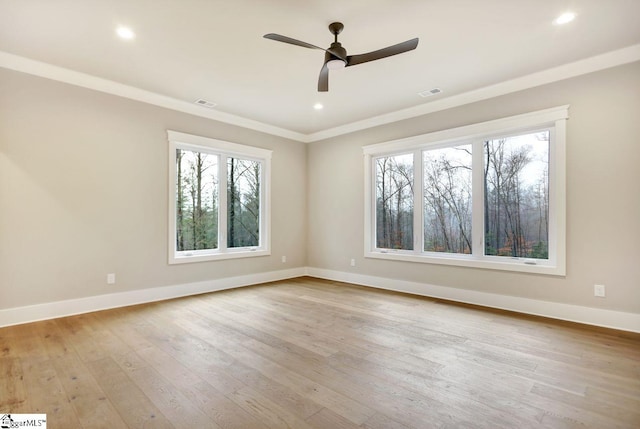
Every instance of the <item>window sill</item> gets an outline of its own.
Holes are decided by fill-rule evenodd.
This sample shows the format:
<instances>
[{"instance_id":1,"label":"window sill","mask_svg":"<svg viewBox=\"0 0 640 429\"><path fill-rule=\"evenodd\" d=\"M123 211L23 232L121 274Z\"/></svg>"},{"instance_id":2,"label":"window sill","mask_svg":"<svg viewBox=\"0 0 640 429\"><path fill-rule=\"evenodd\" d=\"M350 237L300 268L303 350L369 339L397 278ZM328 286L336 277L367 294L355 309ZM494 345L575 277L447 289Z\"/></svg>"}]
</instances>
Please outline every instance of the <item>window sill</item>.
<instances>
[{"instance_id":1,"label":"window sill","mask_svg":"<svg viewBox=\"0 0 640 429\"><path fill-rule=\"evenodd\" d=\"M481 259L468 255L462 255L458 256L454 255L416 254L410 251L394 250L377 250L373 251L365 252L365 257L369 258L400 261L433 264L456 266L464 267L517 272L561 276L565 276L565 266L553 265L546 261L535 260L526 258L485 257Z\"/></svg>"},{"instance_id":2,"label":"window sill","mask_svg":"<svg viewBox=\"0 0 640 429\"><path fill-rule=\"evenodd\" d=\"M257 248L241 248L243 249L228 250L224 252L216 252L187 255L176 255L169 258L169 265L178 264L204 262L222 260L246 258L268 256L272 253L269 250Z\"/></svg>"}]
</instances>

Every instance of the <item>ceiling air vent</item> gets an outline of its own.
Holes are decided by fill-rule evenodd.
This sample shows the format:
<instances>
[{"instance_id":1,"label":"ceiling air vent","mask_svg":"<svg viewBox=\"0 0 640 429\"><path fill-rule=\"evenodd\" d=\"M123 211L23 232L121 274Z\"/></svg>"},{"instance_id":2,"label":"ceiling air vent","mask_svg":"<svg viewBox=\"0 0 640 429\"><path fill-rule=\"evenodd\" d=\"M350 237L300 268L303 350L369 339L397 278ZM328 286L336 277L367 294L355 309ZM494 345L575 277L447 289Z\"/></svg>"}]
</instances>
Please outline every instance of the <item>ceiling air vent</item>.
<instances>
[{"instance_id":1,"label":"ceiling air vent","mask_svg":"<svg viewBox=\"0 0 640 429\"><path fill-rule=\"evenodd\" d=\"M203 99L199 99L195 101L196 104L209 108L214 108L217 104Z\"/></svg>"},{"instance_id":2,"label":"ceiling air vent","mask_svg":"<svg viewBox=\"0 0 640 429\"><path fill-rule=\"evenodd\" d=\"M432 88L434 89L424 91L417 93L422 97L429 97L438 94L442 92L442 90L438 88Z\"/></svg>"}]
</instances>

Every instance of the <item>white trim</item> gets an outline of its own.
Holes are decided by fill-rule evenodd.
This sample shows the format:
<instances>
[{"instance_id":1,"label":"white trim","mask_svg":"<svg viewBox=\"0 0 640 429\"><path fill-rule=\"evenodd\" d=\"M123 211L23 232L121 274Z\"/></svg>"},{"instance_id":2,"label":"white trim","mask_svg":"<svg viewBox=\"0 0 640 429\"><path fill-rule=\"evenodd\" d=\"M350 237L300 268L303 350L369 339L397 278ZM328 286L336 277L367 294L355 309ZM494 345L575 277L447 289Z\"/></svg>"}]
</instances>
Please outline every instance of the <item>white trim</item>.
<instances>
[{"instance_id":1,"label":"white trim","mask_svg":"<svg viewBox=\"0 0 640 429\"><path fill-rule=\"evenodd\" d=\"M306 275L317 278L343 282L434 298L439 298L459 302L539 316L620 330L640 333L640 314L632 313L540 300L441 286L359 274L308 267Z\"/></svg>"},{"instance_id":2,"label":"white trim","mask_svg":"<svg viewBox=\"0 0 640 429\"><path fill-rule=\"evenodd\" d=\"M258 158L271 159L273 151L270 150L247 145L234 143L207 137L189 134L171 130L167 130L167 135L170 142L189 144L199 146L205 146L210 147L217 151L222 151L245 157L253 157Z\"/></svg>"},{"instance_id":3,"label":"white trim","mask_svg":"<svg viewBox=\"0 0 640 429\"><path fill-rule=\"evenodd\" d=\"M363 146L363 154L368 155L382 155L387 152L396 152L407 151L433 143L444 143L473 138L497 132L506 133L532 127L539 127L545 124L551 124L569 117L569 104L555 107L497 119L443 130L396 140Z\"/></svg>"},{"instance_id":4,"label":"white trim","mask_svg":"<svg viewBox=\"0 0 640 429\"><path fill-rule=\"evenodd\" d=\"M91 312L183 297L281 280L299 277L305 275L307 270L303 267L290 269L238 276L191 283L136 290L40 304L4 309L0 309L0 327L8 326L62 317Z\"/></svg>"},{"instance_id":5,"label":"white trim","mask_svg":"<svg viewBox=\"0 0 640 429\"><path fill-rule=\"evenodd\" d=\"M531 74L471 91L432 101L409 108L381 115L309 134L305 134L223 112L204 108L195 104L72 70L0 51L0 67L50 79L182 112L230 124L305 143L310 143L382 125L484 100L570 78L634 62L640 60L640 43L631 46Z\"/></svg>"},{"instance_id":6,"label":"white trim","mask_svg":"<svg viewBox=\"0 0 640 429\"><path fill-rule=\"evenodd\" d=\"M565 257L566 221L566 127L565 123L569 116L569 104L522 114L371 145L363 146L365 183L364 210L365 257L369 258L459 266L561 276L566 274ZM422 163L421 150L461 144L474 144L473 154L481 153L478 149L484 139L532 131L548 127L550 134L549 156L551 161L549 172L550 193L549 260L539 260L524 258L497 257L484 255L484 241L481 211L473 211L473 232L474 245L473 255L428 252L422 251L422 236L416 237L417 232L423 235L422 216L414 216L414 250L378 249L373 241L376 234L375 216L376 212L376 199L373 191L376 179L374 163L376 158L414 152L414 178L421 186L414 186L414 213L421 213L422 183L420 172L415 163ZM482 182L482 169L478 170L475 166L483 164L476 154L474 158L474 185L473 194L474 207L482 207L483 190L478 191L478 183Z\"/></svg>"},{"instance_id":7,"label":"white trim","mask_svg":"<svg viewBox=\"0 0 640 429\"><path fill-rule=\"evenodd\" d=\"M511 296L427 284L310 267L299 267L293 269L252 274L206 281L138 290L4 309L0 309L0 328L15 325L98 311L236 288L306 276L328 280L344 282L387 290L483 306L607 328L640 333L640 314L624 312Z\"/></svg>"},{"instance_id":8,"label":"white trim","mask_svg":"<svg viewBox=\"0 0 640 429\"><path fill-rule=\"evenodd\" d=\"M175 131L167 130L169 149L168 201L168 264L180 264L264 256L270 255L271 233L271 160L273 151L252 146L244 145ZM218 156L218 171L219 189L227 190L226 163L227 157L234 156L244 159L251 159L261 163L260 224L260 241L259 246L228 248L226 244L227 224L226 209L219 212L218 237L218 248L178 253L176 249L176 197L175 193L176 181L176 151L178 147L196 151L211 151ZM219 191L219 207L227 207L227 193Z\"/></svg>"},{"instance_id":9,"label":"white trim","mask_svg":"<svg viewBox=\"0 0 640 429\"><path fill-rule=\"evenodd\" d=\"M546 265L537 260L525 258L512 258L501 256L481 256L474 260L473 255L463 254L442 254L434 252L427 252L419 253L412 251L398 251L391 249L386 249L382 250L370 250L365 253L364 258L421 263L484 269L545 275L562 276L566 274L564 266Z\"/></svg>"},{"instance_id":10,"label":"white trim","mask_svg":"<svg viewBox=\"0 0 640 429\"><path fill-rule=\"evenodd\" d=\"M199 105L135 87L65 68L11 54L0 50L0 67L9 69L106 93L177 111L186 113L261 132L302 142L306 141L307 135L231 114L206 108Z\"/></svg>"},{"instance_id":11,"label":"white trim","mask_svg":"<svg viewBox=\"0 0 640 429\"><path fill-rule=\"evenodd\" d=\"M327 139L370 128L420 116L520 91L547 84L626 64L640 60L640 43L631 46L542 71L456 95L429 102L412 107L332 128L306 135L307 142L313 142Z\"/></svg>"}]
</instances>

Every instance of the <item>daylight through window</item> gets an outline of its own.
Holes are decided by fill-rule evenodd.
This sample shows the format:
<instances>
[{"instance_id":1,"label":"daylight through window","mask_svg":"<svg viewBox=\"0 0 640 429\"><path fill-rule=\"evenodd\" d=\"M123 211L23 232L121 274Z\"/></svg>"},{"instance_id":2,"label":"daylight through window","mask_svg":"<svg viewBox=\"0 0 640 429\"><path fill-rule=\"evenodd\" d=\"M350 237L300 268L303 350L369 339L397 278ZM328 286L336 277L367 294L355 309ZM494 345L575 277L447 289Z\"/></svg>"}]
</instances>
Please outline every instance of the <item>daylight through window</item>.
<instances>
[{"instance_id":1,"label":"daylight through window","mask_svg":"<svg viewBox=\"0 0 640 429\"><path fill-rule=\"evenodd\" d=\"M270 151L186 134L169 131L170 149L170 193L169 258L170 263L193 262L220 259L264 255L269 253L269 185Z\"/></svg>"},{"instance_id":2,"label":"daylight through window","mask_svg":"<svg viewBox=\"0 0 640 429\"><path fill-rule=\"evenodd\" d=\"M370 257L564 275L565 200L565 123L569 109L564 107L468 126L403 140L364 147L367 197L365 212L365 255Z\"/></svg>"}]
</instances>

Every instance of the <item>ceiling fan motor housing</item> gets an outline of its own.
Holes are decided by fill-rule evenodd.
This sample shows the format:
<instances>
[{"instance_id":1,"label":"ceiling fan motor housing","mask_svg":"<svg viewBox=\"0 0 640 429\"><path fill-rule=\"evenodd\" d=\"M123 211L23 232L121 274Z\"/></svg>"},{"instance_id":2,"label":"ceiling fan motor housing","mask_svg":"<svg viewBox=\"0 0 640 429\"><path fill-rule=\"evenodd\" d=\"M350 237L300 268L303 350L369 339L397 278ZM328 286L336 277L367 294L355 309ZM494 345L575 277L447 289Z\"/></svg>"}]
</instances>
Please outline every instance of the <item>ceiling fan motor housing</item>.
<instances>
[{"instance_id":1,"label":"ceiling fan motor housing","mask_svg":"<svg viewBox=\"0 0 640 429\"><path fill-rule=\"evenodd\" d=\"M329 48L325 52L325 63L331 60L339 59L346 63L347 59L347 54L346 49L342 47L341 43L337 42L333 42Z\"/></svg>"}]
</instances>

